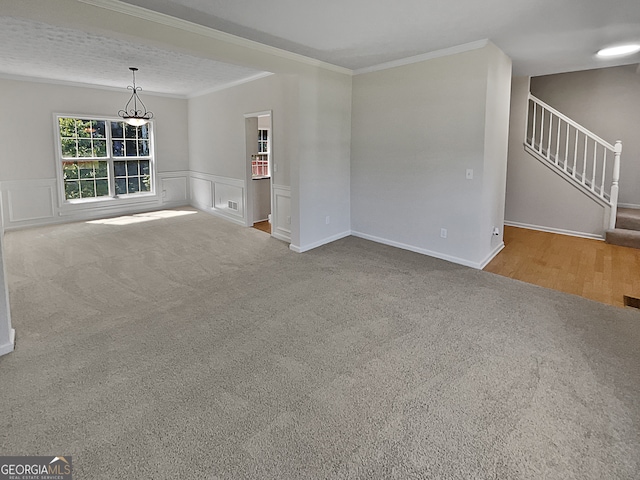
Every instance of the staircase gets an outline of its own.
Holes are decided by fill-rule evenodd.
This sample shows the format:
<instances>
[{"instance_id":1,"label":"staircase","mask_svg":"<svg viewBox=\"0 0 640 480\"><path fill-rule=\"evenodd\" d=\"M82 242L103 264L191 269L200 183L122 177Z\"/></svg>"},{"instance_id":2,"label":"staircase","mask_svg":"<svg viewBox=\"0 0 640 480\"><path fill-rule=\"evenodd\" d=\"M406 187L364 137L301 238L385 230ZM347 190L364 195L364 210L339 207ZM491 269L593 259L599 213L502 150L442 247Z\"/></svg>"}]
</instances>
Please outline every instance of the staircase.
<instances>
[{"instance_id":1,"label":"staircase","mask_svg":"<svg viewBox=\"0 0 640 480\"><path fill-rule=\"evenodd\" d=\"M630 209L622 209L618 216L617 211L622 143L618 141L612 145L529 93L524 144L525 150L594 200L604 206L605 215L604 222L607 242L640 248L640 215L636 220L636 212L629 212Z\"/></svg>"},{"instance_id":2,"label":"staircase","mask_svg":"<svg viewBox=\"0 0 640 480\"><path fill-rule=\"evenodd\" d=\"M616 219L615 228L606 231L606 243L640 249L640 209L618 208Z\"/></svg>"}]
</instances>

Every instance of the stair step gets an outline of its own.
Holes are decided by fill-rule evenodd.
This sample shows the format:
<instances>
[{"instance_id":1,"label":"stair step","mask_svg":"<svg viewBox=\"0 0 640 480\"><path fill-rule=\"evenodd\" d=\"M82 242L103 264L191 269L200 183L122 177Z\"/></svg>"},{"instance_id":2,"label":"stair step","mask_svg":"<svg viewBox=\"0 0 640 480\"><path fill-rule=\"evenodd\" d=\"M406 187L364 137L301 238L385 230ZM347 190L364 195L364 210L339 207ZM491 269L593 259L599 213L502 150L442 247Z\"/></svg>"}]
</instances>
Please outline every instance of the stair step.
<instances>
[{"instance_id":1,"label":"stair step","mask_svg":"<svg viewBox=\"0 0 640 480\"><path fill-rule=\"evenodd\" d=\"M607 230L606 235L606 243L622 246L640 249L640 231L636 230L630 230L617 228L612 230Z\"/></svg>"},{"instance_id":2,"label":"stair step","mask_svg":"<svg viewBox=\"0 0 640 480\"><path fill-rule=\"evenodd\" d=\"M640 230L640 209L622 208L617 209L616 224L616 228L630 230Z\"/></svg>"}]
</instances>

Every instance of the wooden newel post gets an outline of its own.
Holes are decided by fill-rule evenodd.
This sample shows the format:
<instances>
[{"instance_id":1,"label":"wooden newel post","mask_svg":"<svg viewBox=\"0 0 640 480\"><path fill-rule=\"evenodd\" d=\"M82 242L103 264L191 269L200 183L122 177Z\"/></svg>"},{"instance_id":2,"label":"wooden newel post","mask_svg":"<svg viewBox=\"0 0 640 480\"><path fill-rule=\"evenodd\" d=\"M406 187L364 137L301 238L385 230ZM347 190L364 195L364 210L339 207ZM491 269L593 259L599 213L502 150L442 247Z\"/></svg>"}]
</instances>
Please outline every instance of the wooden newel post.
<instances>
[{"instance_id":1,"label":"wooden newel post","mask_svg":"<svg viewBox=\"0 0 640 480\"><path fill-rule=\"evenodd\" d=\"M622 149L622 143L619 139L615 144L614 149L614 161L611 192L610 198L611 204L611 212L609 225L609 229L614 229L616 221L617 209L619 190L620 164L620 160Z\"/></svg>"}]
</instances>

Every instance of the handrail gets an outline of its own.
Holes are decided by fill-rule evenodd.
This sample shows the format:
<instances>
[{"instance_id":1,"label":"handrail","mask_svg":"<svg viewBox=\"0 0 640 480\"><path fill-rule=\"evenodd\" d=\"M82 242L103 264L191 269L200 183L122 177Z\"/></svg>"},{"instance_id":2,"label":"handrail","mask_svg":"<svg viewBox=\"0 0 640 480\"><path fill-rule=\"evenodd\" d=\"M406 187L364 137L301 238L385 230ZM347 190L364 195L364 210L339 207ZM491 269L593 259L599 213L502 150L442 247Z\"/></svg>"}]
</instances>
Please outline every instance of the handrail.
<instances>
[{"instance_id":1,"label":"handrail","mask_svg":"<svg viewBox=\"0 0 640 480\"><path fill-rule=\"evenodd\" d=\"M605 202L610 206L609 228L615 228L615 224L619 191L620 159L623 145L619 139L614 146L544 102L529 93L527 101L527 120L525 126L525 145L537 156L544 160L560 173ZM613 165L607 166L607 152L613 153ZM611 178L610 186L607 181L607 177Z\"/></svg>"},{"instance_id":2,"label":"handrail","mask_svg":"<svg viewBox=\"0 0 640 480\"><path fill-rule=\"evenodd\" d=\"M612 151L616 148L615 147L592 132L544 102L533 95L529 92L528 99L533 101L564 121L588 136L599 143L606 147Z\"/></svg>"}]
</instances>

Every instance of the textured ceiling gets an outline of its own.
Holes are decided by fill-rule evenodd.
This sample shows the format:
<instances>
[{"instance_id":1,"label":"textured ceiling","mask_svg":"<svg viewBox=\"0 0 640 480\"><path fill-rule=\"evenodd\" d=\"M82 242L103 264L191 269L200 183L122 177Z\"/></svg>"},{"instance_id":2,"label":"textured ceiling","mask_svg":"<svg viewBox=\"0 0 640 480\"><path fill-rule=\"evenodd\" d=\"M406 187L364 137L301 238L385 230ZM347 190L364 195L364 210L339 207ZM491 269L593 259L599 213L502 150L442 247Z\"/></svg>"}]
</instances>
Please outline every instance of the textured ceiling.
<instances>
[{"instance_id":1,"label":"textured ceiling","mask_svg":"<svg viewBox=\"0 0 640 480\"><path fill-rule=\"evenodd\" d=\"M239 36L355 70L366 67L484 39L490 39L513 59L515 71L520 74L536 75L640 62L640 54L630 59L619 59L603 62L594 57L595 52L604 45L625 41L640 41L640 0L402 0L327 0L321 1L299 0L123 0L127 3L140 6Z\"/></svg>"},{"instance_id":2,"label":"textured ceiling","mask_svg":"<svg viewBox=\"0 0 640 480\"><path fill-rule=\"evenodd\" d=\"M87 33L83 31L59 27L24 19L0 16L0 74L82 83L126 89L131 83L130 66L139 67L135 81L145 91L181 96L186 96L218 88L260 75L260 71L112 38Z\"/></svg>"},{"instance_id":3,"label":"textured ceiling","mask_svg":"<svg viewBox=\"0 0 640 480\"><path fill-rule=\"evenodd\" d=\"M147 18L150 10L356 71L385 63L485 39L491 40L512 58L515 75L538 75L636 63L640 63L640 54L604 61L597 59L594 53L601 47L625 41L640 42L640 0L628 0L421 0L326 0L321 2L305 0L79 0L77 6L126 7L134 17ZM202 58L193 46L177 46L167 42L144 41L133 32L126 35L116 33L117 28L105 22L99 32L83 27L81 13L76 18L73 0L58 0L66 9L53 20L41 12L55 9L56 3L42 0L1 0L5 13L0 8L0 74L124 88L130 83L129 65L140 69L137 79L144 91L189 96L241 82L266 73L258 70ZM31 13L10 17L8 11L20 11L20 4ZM234 62L234 57L227 57L224 62Z\"/></svg>"}]
</instances>

